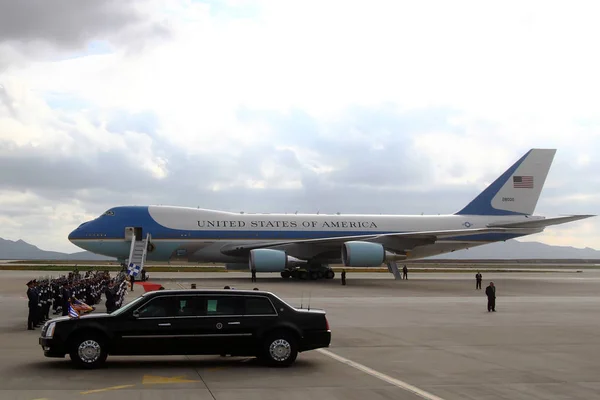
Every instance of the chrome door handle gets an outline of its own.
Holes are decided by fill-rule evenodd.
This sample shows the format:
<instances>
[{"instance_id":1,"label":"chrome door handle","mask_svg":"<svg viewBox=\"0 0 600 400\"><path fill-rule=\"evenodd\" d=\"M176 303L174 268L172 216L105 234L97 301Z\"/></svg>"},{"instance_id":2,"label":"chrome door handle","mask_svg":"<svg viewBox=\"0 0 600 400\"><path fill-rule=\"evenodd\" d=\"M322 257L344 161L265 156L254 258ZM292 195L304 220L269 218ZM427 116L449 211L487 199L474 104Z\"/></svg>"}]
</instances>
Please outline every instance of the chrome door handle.
<instances>
[{"instance_id":1,"label":"chrome door handle","mask_svg":"<svg viewBox=\"0 0 600 400\"><path fill-rule=\"evenodd\" d=\"M238 325L241 323L239 322L230 322L227 324L232 325Z\"/></svg>"},{"instance_id":2,"label":"chrome door handle","mask_svg":"<svg viewBox=\"0 0 600 400\"><path fill-rule=\"evenodd\" d=\"M158 324L158 326L171 326L171 324L169 323L161 323L163 324Z\"/></svg>"}]
</instances>

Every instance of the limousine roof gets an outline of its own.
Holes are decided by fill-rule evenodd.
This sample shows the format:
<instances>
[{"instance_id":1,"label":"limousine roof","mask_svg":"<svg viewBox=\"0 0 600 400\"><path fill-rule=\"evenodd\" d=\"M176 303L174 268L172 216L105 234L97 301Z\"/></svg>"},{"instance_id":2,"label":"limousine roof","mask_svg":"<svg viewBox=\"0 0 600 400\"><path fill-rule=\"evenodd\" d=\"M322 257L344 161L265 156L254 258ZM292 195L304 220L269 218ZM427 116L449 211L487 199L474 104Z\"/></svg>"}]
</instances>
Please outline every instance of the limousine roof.
<instances>
[{"instance_id":1,"label":"limousine roof","mask_svg":"<svg viewBox=\"0 0 600 400\"><path fill-rule=\"evenodd\" d=\"M233 294L231 293L246 295L260 294L265 295L270 295L275 296L272 292L260 290L248 289L238 289L234 288L228 289L212 289L204 288L206 289L199 288L201 289L169 289L157 290L146 292L141 296L161 295L168 294Z\"/></svg>"}]
</instances>

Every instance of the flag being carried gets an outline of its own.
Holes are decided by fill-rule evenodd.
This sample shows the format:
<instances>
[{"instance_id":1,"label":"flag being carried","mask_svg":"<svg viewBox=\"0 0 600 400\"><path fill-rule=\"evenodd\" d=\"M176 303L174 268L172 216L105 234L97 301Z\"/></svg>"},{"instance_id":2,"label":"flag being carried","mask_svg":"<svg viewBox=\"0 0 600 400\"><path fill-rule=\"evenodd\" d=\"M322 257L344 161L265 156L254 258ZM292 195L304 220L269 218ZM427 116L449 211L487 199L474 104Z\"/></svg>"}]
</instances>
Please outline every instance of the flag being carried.
<instances>
[{"instance_id":1,"label":"flag being carried","mask_svg":"<svg viewBox=\"0 0 600 400\"><path fill-rule=\"evenodd\" d=\"M140 274L141 268L141 266L133 263L130 263L127 270L128 270L128 275L136 277Z\"/></svg>"},{"instance_id":2,"label":"flag being carried","mask_svg":"<svg viewBox=\"0 0 600 400\"><path fill-rule=\"evenodd\" d=\"M68 314L70 318L79 318L80 315L78 311L75 310L70 302L69 303Z\"/></svg>"},{"instance_id":3,"label":"flag being carried","mask_svg":"<svg viewBox=\"0 0 600 400\"><path fill-rule=\"evenodd\" d=\"M79 315L88 313L94 311L95 309L94 307L90 306L83 302L75 298L73 298L70 302L70 307L69 314L71 309L75 310L78 314Z\"/></svg>"}]
</instances>

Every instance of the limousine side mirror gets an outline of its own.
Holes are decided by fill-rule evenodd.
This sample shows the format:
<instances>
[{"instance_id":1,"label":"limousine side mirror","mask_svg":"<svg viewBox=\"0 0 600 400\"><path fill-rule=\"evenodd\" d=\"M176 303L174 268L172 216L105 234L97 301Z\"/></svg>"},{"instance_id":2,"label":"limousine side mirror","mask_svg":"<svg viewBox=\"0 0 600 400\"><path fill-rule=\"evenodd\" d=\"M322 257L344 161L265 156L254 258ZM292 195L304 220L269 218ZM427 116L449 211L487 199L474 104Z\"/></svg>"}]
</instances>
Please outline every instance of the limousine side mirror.
<instances>
[{"instance_id":1,"label":"limousine side mirror","mask_svg":"<svg viewBox=\"0 0 600 400\"><path fill-rule=\"evenodd\" d=\"M137 311L134 311L132 315L133 315L134 318L138 318L140 314L139 315L139 311L135 310Z\"/></svg>"}]
</instances>

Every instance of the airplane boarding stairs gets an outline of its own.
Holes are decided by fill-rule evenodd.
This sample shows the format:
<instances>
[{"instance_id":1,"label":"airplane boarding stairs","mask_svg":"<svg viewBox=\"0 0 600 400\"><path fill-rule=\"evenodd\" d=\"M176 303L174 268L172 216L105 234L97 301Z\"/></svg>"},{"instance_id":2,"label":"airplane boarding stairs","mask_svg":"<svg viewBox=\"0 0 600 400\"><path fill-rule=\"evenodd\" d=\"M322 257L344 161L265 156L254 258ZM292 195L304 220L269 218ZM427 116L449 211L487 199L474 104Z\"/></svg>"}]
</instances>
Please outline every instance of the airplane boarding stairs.
<instances>
[{"instance_id":1,"label":"airplane boarding stairs","mask_svg":"<svg viewBox=\"0 0 600 400\"><path fill-rule=\"evenodd\" d=\"M136 276L140 275L145 263L147 254L148 246L149 241L150 243L150 234L147 234L145 239L139 240L138 241L135 235L132 237L132 241L130 249L130 252L127 264L132 271L133 275Z\"/></svg>"},{"instance_id":2,"label":"airplane boarding stairs","mask_svg":"<svg viewBox=\"0 0 600 400\"><path fill-rule=\"evenodd\" d=\"M398 267L397 263L396 263L392 261L387 263L388 271L394 275L395 280L397 280L401 279L401 274Z\"/></svg>"}]
</instances>

